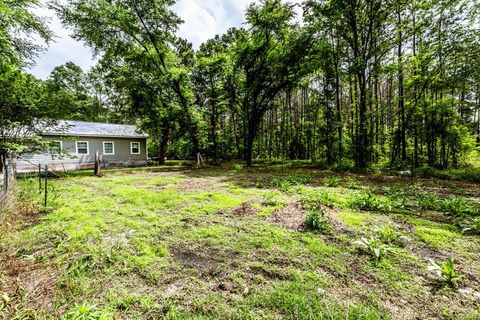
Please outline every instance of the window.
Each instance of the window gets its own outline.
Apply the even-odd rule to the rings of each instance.
[[[50,147],[49,151],[51,155],[57,155],[61,154],[63,148],[62,143],[62,141],[53,141],[50,143]]]
[[[131,154],[140,154],[140,143],[138,142],[131,142]]]
[[[115,154],[114,143],[115,142],[103,142],[103,154],[108,155],[113,155]]]
[[[89,154],[88,141],[77,141],[76,144],[76,148],[77,154],[82,155],[87,155]]]

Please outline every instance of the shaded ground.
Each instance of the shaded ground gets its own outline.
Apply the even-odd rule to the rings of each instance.
[[[88,314],[93,319],[109,318],[122,319],[475,319],[480,318],[480,236],[464,235],[446,214],[432,209],[421,209],[417,202],[419,193],[434,193],[441,200],[453,195],[462,196],[473,204],[479,201],[480,185],[465,183],[373,175],[342,175],[308,168],[273,166],[248,170],[228,168],[202,170],[120,171],[101,178],[77,176],[54,181],[54,202],[49,214],[12,219],[0,229],[0,293],[3,297],[0,303],[0,318],[69,319]],[[387,227],[403,236],[390,245],[392,251],[377,262],[358,250],[355,240],[376,235]],[[429,258],[443,261],[455,257],[458,272],[465,277],[456,290],[439,281],[435,274],[427,270]],[[383,199],[394,199],[392,208],[366,211],[351,206],[355,195],[369,190]],[[331,228],[325,232],[306,231],[304,224],[310,199],[315,200]]]

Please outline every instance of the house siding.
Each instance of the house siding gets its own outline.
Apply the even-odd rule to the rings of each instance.
[[[21,173],[24,172],[30,172],[37,169],[38,164],[47,165],[54,170],[60,171],[67,170],[75,170],[92,168],[94,164],[96,151],[102,156],[102,161],[105,167],[130,166],[137,166],[146,165],[148,156],[147,149],[147,138],[91,137],[73,137],[43,136],[45,140],[62,141],[62,148],[65,155],[61,157],[59,156],[53,156],[47,153],[39,154],[22,155],[27,161],[20,159],[17,163],[17,171]],[[77,154],[76,145],[77,141],[88,141],[88,155]],[[103,151],[103,142],[114,142],[114,155],[105,155]],[[140,154],[131,154],[131,142],[140,142]]]

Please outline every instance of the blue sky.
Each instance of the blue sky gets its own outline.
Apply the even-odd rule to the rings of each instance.
[[[174,9],[177,13],[185,22],[180,28],[178,34],[192,42],[196,49],[203,42],[217,34],[225,33],[230,27],[241,26],[244,22],[244,10],[252,0],[180,0],[175,4]],[[83,43],[75,41],[69,36],[71,32],[63,27],[60,22],[51,11],[45,8],[35,9],[37,15],[51,18],[49,24],[51,29],[56,35],[55,42],[51,43],[46,51],[40,54],[36,61],[36,63],[29,71],[37,77],[43,79],[47,78],[51,71],[54,67],[65,63],[71,61],[77,64],[86,70],[96,63],[89,48],[84,46]]]

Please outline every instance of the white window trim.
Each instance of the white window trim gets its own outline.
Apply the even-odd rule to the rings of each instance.
[[[103,144],[103,154],[106,155],[115,155],[115,143],[112,141],[104,141]],[[107,143],[111,143],[112,145],[112,153],[107,153],[105,150],[105,144]]]
[[[130,144],[131,150],[131,154],[133,155],[137,155],[141,154],[141,143],[139,142],[131,142]],[[138,144],[138,148],[139,152],[138,153],[134,153],[133,150],[133,144]]]
[[[54,143],[59,143],[60,145],[59,155],[60,154],[61,154],[63,150],[63,141],[57,140],[53,140]],[[51,152],[51,148],[49,151],[49,152],[52,156],[53,154]]]
[[[76,141],[76,154],[79,155],[89,155],[89,142],[87,141]],[[78,149],[78,144],[80,143],[86,143],[87,145],[87,153],[85,154],[79,154]]]

